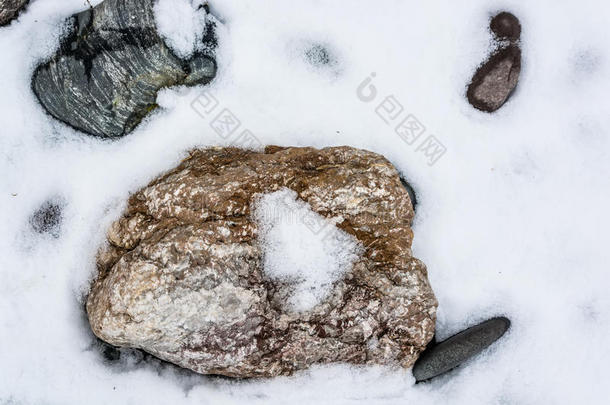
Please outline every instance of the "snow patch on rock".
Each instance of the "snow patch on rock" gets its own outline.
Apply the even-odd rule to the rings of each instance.
[[[206,32],[206,21],[207,13],[204,7],[204,2],[200,0],[157,0],[154,6],[155,19],[159,33],[166,43],[180,58],[187,59],[191,58],[196,51],[202,49],[203,44],[202,40]]]
[[[312,210],[309,204],[299,199],[293,190],[284,188],[278,191],[263,195],[257,200],[254,215],[259,227],[260,238],[264,253],[264,274],[272,280],[288,282],[293,289],[287,303],[288,309],[300,312],[311,310],[325,298],[331,289],[333,284],[347,272],[358,258],[362,248],[356,239],[336,226],[337,219],[333,220],[327,219]]]

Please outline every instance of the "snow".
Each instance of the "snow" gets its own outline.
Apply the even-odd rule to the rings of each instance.
[[[333,287],[333,283],[341,278],[358,258],[361,250],[357,239],[338,228],[336,224],[342,221],[338,218],[330,219],[321,216],[312,210],[306,202],[298,199],[297,192],[284,188],[278,191],[257,197],[254,215],[256,219],[264,255],[263,270],[265,276],[276,281],[288,283],[292,291],[286,303],[288,311],[304,312],[313,308],[325,298]]]
[[[202,5],[205,3],[201,0],[156,0],[153,11],[154,11],[156,25],[160,35],[174,52],[178,56],[184,59],[190,58],[194,52],[202,49],[199,45],[206,32],[206,12]]]
[[[329,0],[310,2],[225,0],[210,5],[224,25],[219,34],[218,76],[208,88],[167,89],[158,97],[162,107],[130,135],[114,143],[87,137],[49,118],[37,103],[30,89],[30,76],[36,64],[54,51],[64,18],[86,6],[83,0],[33,1],[15,24],[0,29],[0,174],[0,360],[0,403],[35,404],[127,403],[302,404],[420,404],[605,403],[608,396],[610,313],[609,279],[609,135],[610,45],[606,34],[610,8],[604,1],[540,1],[398,2],[389,0],[340,2]],[[190,147],[238,143],[236,136],[220,137],[210,126],[213,118],[190,105],[211,95],[223,107],[240,119],[239,133],[246,128],[263,144],[312,146],[351,145],[384,154],[413,185],[419,202],[414,224],[413,254],[425,262],[439,303],[438,337],[442,338],[493,315],[504,314],[513,321],[509,334],[470,364],[430,383],[415,385],[409,371],[337,366],[317,367],[289,378],[236,381],[197,376],[127,353],[117,363],[105,360],[90,333],[83,310],[83,298],[95,271],[94,256],[111,221],[120,215],[127,195],[176,164]],[[522,22],[523,67],[518,88],[512,99],[495,114],[477,112],[464,100],[465,85],[489,48],[488,18],[498,10],[511,10]],[[398,121],[411,114],[427,128],[421,139],[433,134],[447,150],[433,165],[418,145],[405,143],[375,111],[388,95],[404,106]],[[59,237],[44,237],[31,231],[29,217],[49,198],[65,201]],[[307,44],[326,46],[335,63],[310,63]],[[357,87],[373,73],[374,100],[367,102],[357,95]]]

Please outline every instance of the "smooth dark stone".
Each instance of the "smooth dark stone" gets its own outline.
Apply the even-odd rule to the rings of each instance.
[[[467,89],[467,98],[471,105],[482,111],[489,112],[497,111],[510,97],[517,85],[521,67],[521,51],[517,45],[509,45],[492,54],[490,58],[476,71]]]
[[[481,111],[493,112],[499,109],[511,96],[517,85],[521,67],[521,53],[519,42],[521,31],[521,26],[518,19],[512,14],[508,12],[502,12],[491,18],[490,29],[496,36],[496,46],[500,46],[477,70],[468,86],[466,95],[470,104]]]
[[[63,217],[62,212],[65,205],[63,201],[55,200],[47,200],[31,215],[29,221],[30,225],[34,231],[40,234],[48,234],[54,237],[59,237],[61,226],[61,222]]]
[[[30,0],[0,0],[0,26],[8,25],[13,19],[17,17],[19,13],[23,10],[29,1]]]
[[[425,381],[438,376],[451,370],[459,366],[468,360],[474,357],[500,338],[510,328],[510,320],[505,317],[496,317],[469,328],[439,343],[434,344],[428,347],[420,356],[413,368],[413,374],[417,382]]]
[[[71,17],[72,33],[61,42],[59,51],[48,61],[37,68],[32,79],[33,90],[46,111],[58,120],[91,135],[108,138],[120,137],[132,131],[148,113],[156,108],[156,94],[162,88],[177,85],[192,85],[208,83],[216,75],[216,65],[213,55],[216,46],[215,23],[208,19],[203,49],[188,60],[183,60],[176,56],[157,33],[153,10],[153,0],[106,0],[97,6]]]
[[[508,12],[502,12],[493,17],[490,23],[490,29],[498,38],[503,39],[513,40],[514,41],[519,39],[521,32],[521,26],[519,21],[516,16]]]

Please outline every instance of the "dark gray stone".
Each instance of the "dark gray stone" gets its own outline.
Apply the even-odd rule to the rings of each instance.
[[[15,18],[16,18],[20,11],[25,8],[29,0],[0,0],[0,27],[8,24]]]
[[[518,40],[520,38],[521,30],[521,26],[519,21],[516,16],[511,13],[507,12],[502,12],[493,17],[490,23],[490,29],[498,38],[502,39],[506,39],[514,41]]]
[[[216,65],[213,55],[216,44],[215,23],[208,18],[203,50],[198,52],[189,60],[181,60],[166,45],[157,32],[153,10],[153,0],[106,0],[97,6],[75,15],[71,19],[72,33],[61,42],[59,51],[49,61],[37,67],[32,80],[33,90],[46,111],[58,120],[91,135],[110,138],[123,136],[133,130],[149,112],[156,108],[156,94],[162,88],[177,85],[192,85],[208,83],[216,75]]]
[[[473,77],[467,91],[467,97],[471,105],[482,111],[489,112],[493,112],[500,108],[508,99],[514,90],[517,84],[520,72],[521,64],[521,51],[516,45],[510,45],[492,54],[488,61],[479,68]]]
[[[469,328],[439,343],[431,345],[422,353],[413,368],[413,374],[418,382],[426,381],[449,371],[459,366],[484,350],[501,337],[510,328],[510,320],[504,317],[496,317]]]
[[[468,87],[466,95],[470,104],[481,111],[493,112],[499,109],[511,96],[517,85],[521,67],[521,52],[519,44],[519,39],[521,31],[521,25],[515,16],[507,12],[501,12],[491,20],[490,28],[500,42],[496,41],[497,50],[477,69]]]

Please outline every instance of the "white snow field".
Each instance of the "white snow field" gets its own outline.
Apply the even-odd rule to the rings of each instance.
[[[208,87],[166,89],[157,97],[161,107],[131,134],[117,141],[100,140],[77,132],[47,116],[29,88],[34,66],[54,52],[64,18],[86,7],[86,0],[34,0],[18,20],[0,31],[0,404],[586,404],[606,404],[609,396],[610,277],[610,189],[610,76],[609,3],[601,0],[547,1],[332,1],[212,1],[211,10],[224,25],[219,31],[218,76]],[[218,136],[199,107],[212,97],[233,113],[260,144],[311,146],[349,145],[379,152],[392,161],[414,188],[419,200],[414,225],[414,255],[425,262],[439,303],[437,334],[440,339],[491,316],[506,315],[513,321],[509,334],[468,364],[429,383],[416,385],[410,371],[345,365],[316,367],[288,378],[241,381],[202,376],[126,355],[113,364],[103,359],[90,331],[82,307],[89,283],[95,273],[94,258],[108,225],[119,216],[128,195],[180,161],[189,148],[236,143],[235,139]],[[493,114],[479,112],[466,103],[465,90],[471,76],[490,50],[489,18],[502,9],[513,12],[522,22],[523,67],[517,91],[505,106]],[[66,205],[58,238],[33,233],[27,219],[48,198],[62,198]],[[423,124],[427,131],[411,145],[394,132],[395,124],[410,114]],[[379,105],[389,96],[404,108],[393,122]],[[175,46],[191,53],[188,34]],[[421,143],[439,142],[435,154]]]

